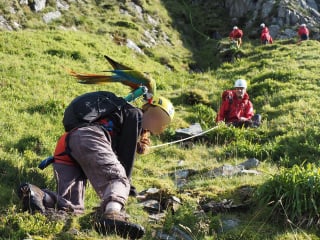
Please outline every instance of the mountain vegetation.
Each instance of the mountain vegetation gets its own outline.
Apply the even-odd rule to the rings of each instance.
[[[227,37],[232,25],[226,8],[215,8],[207,14],[210,4],[200,6],[189,1],[149,0],[135,1],[68,1],[69,9],[64,11],[62,17],[46,24],[41,20],[44,13],[55,10],[55,1],[47,1],[45,12],[33,12],[28,5],[21,5],[19,1],[14,1],[13,6],[7,1],[0,1],[2,16],[20,24],[20,30],[0,32],[0,84],[1,88],[0,141],[0,239],[105,239],[93,229],[94,208],[99,205],[99,200],[90,184],[86,193],[86,213],[81,216],[45,216],[38,214],[32,215],[22,212],[16,189],[23,182],[29,182],[52,190],[56,188],[51,166],[43,170],[37,168],[40,161],[53,153],[57,141],[63,132],[62,119],[65,108],[71,100],[82,93],[99,90],[112,91],[121,96],[126,96],[130,90],[118,84],[94,85],[80,85],[67,72],[71,69],[80,72],[100,73],[111,68],[102,55],[107,55],[124,64],[140,71],[149,73],[157,82],[158,93],[170,99],[176,108],[175,120],[162,136],[152,136],[152,144],[156,145],[176,140],[175,129],[188,127],[196,122],[210,132],[187,144],[177,144],[151,149],[149,154],[137,156],[132,183],[141,191],[154,187],[160,190],[160,199],[172,196],[179,198],[181,203],[177,209],[165,209],[163,218],[153,221],[138,199],[130,197],[127,208],[132,220],[143,225],[148,230],[144,239],[160,239],[161,234],[174,235],[177,227],[192,239],[319,239],[319,209],[320,173],[319,169],[320,143],[319,109],[320,73],[320,42],[313,39],[299,43],[295,38],[281,40],[276,39],[273,45],[260,45],[259,37],[244,38],[242,49],[232,49]],[[214,119],[221,103],[221,92],[232,87],[237,78],[245,78],[248,83],[248,92],[256,112],[262,115],[263,122],[259,128],[237,128],[215,123]],[[213,170],[222,166],[235,166],[249,158],[257,158],[260,162],[255,174],[243,174],[230,176],[212,175]],[[213,201],[218,203],[232,200],[233,206],[245,206],[245,210],[205,212],[203,206]],[[179,173],[184,170],[190,173],[183,183],[179,182]],[[212,38],[217,31],[223,39]],[[142,101],[135,101],[135,105],[140,106]],[[118,239],[115,235],[107,239]]]

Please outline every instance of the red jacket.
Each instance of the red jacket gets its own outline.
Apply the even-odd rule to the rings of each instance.
[[[269,34],[269,31],[268,27],[264,27],[261,32],[261,36],[263,34]]]
[[[230,101],[227,99],[223,101],[219,110],[218,114],[216,118],[216,122],[223,121],[227,123],[235,122],[239,122],[241,117],[248,118],[246,119],[250,120],[254,114],[253,111],[253,106],[249,99],[249,96],[246,92],[242,99],[237,98],[236,94],[234,90],[231,91],[232,96],[232,100]]]
[[[229,35],[230,39],[237,38],[241,38],[243,35],[243,31],[240,29],[235,29],[231,31]]]
[[[309,35],[309,31],[308,28],[304,27],[300,27],[298,31],[298,34],[299,36],[306,35],[308,36]]]

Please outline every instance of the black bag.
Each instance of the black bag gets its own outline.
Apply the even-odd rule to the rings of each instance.
[[[63,122],[64,127],[67,132],[77,127],[84,126],[97,121],[102,118],[107,117],[111,113],[119,109],[127,103],[122,97],[118,97],[114,94],[110,92],[104,91],[98,91],[84,94],[74,99],[69,105],[66,109],[64,113]]]

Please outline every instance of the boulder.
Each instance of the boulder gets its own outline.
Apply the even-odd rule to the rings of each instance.
[[[0,15],[0,29],[7,30],[13,31],[11,30],[13,30],[9,23],[4,17],[5,16]]]
[[[46,24],[50,23],[52,21],[61,17],[61,12],[59,11],[54,11],[56,12],[52,12],[46,13],[43,17],[43,19]]]
[[[28,1],[28,3],[31,9],[32,10],[36,12],[42,11],[46,6],[46,0],[34,0],[32,1]]]

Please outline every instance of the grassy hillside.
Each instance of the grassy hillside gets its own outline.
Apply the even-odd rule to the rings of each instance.
[[[194,75],[183,71],[171,71],[146,56],[138,55],[124,47],[119,47],[106,38],[81,32],[63,31],[24,31],[20,32],[3,32],[1,36],[1,97],[1,147],[0,152],[1,202],[2,210],[0,231],[5,238],[19,239],[29,234],[37,239],[47,238],[78,239],[99,238],[82,218],[73,220],[69,228],[61,222],[53,223],[38,216],[32,217],[19,213],[19,203],[15,193],[16,186],[24,180],[44,187],[55,189],[51,167],[42,171],[36,168],[39,161],[52,153],[57,139],[63,130],[61,122],[64,108],[76,96],[82,93],[99,89],[110,90],[124,96],[129,91],[116,84],[92,86],[78,84],[66,73],[66,68],[82,71],[98,72],[109,68],[101,55],[107,54],[137,69],[150,72],[156,79],[160,88],[159,92],[173,101],[177,110],[176,119],[169,129],[161,138],[153,137],[154,144],[172,139],[172,133],[176,128],[188,126],[192,122],[201,121],[203,127],[209,128],[214,125],[212,121],[220,103],[220,93],[232,85],[235,78],[244,77],[250,82],[248,90],[257,111],[263,115],[263,125],[258,129],[237,129],[221,126],[206,136],[206,142],[199,143],[190,149],[184,149],[178,145],[157,149],[147,155],[138,157],[134,174],[134,184],[141,190],[151,187],[157,187],[166,192],[180,197],[184,203],[179,212],[172,216],[168,213],[166,220],[157,224],[148,223],[146,212],[138,207],[135,199],[130,199],[128,211],[134,219],[147,227],[149,239],[152,233],[159,228],[169,231],[172,225],[182,224],[192,229],[196,239],[204,239],[215,235],[219,220],[223,215],[202,217],[200,224],[204,224],[203,229],[194,224],[195,218],[193,212],[197,207],[197,202],[212,199],[219,200],[233,196],[236,189],[244,185],[258,186],[268,179],[270,174],[277,172],[277,166],[290,166],[295,163],[315,162],[319,160],[319,141],[318,110],[319,70],[316,66],[319,62],[318,57],[319,42],[311,41],[299,45],[281,42],[268,46],[256,46],[246,43],[243,50],[245,57],[233,63],[224,63],[216,70]],[[252,212],[239,216],[242,220],[240,233],[253,239],[259,239],[267,234],[268,238],[285,239],[292,235],[265,220],[253,221],[259,212],[253,207]],[[226,163],[234,164],[239,163],[249,157],[255,157],[264,162],[259,168],[264,174],[256,176],[241,176],[230,178],[207,178],[204,172]],[[182,189],[178,188],[170,174],[181,168],[200,171]],[[86,201],[88,208],[96,206],[99,201],[90,187]],[[193,94],[198,95],[199,103],[190,105],[188,99]],[[74,236],[69,232],[74,227],[81,232],[80,236]],[[263,224],[268,230],[264,228],[257,232],[251,230]],[[177,165],[180,160],[185,161],[183,166]],[[231,239],[228,232],[225,239]],[[85,218],[90,218],[89,210]],[[32,225],[35,220],[40,225]]]
[[[169,129],[160,137],[151,137],[154,145],[174,140],[174,129],[185,127],[194,122],[200,122],[204,130],[215,126],[214,119],[220,104],[222,91],[232,87],[236,78],[246,78],[249,84],[248,91],[257,113],[263,115],[263,125],[257,129],[234,129],[221,124],[193,146],[186,148],[178,144],[152,150],[148,155],[138,156],[135,167],[133,182],[139,191],[152,187],[160,188],[164,196],[168,194],[179,197],[184,203],[174,215],[169,210],[164,219],[156,223],[149,222],[147,213],[138,203],[136,199],[130,198],[127,210],[133,220],[147,227],[146,239],[153,239],[158,229],[170,234],[174,225],[189,228],[194,239],[318,239],[320,234],[316,228],[304,228],[281,220],[281,212],[275,217],[275,207],[258,204],[258,200],[252,197],[250,208],[247,212],[223,214],[195,214],[200,204],[212,200],[234,199],[235,203],[241,203],[242,195],[238,192],[246,186],[256,189],[269,183],[272,176],[288,170],[287,177],[299,177],[297,167],[291,168],[294,164],[303,165],[311,162],[317,170],[320,153],[319,100],[319,41],[308,41],[298,45],[293,41],[276,41],[274,45],[262,46],[246,41],[241,51],[242,58],[231,63],[219,61],[218,42],[202,36],[204,27],[183,29],[176,8],[180,7],[191,8],[179,1],[174,5],[169,1],[162,1],[165,6],[155,7],[143,1],[144,6],[162,19],[161,29],[170,35],[172,46],[165,43],[144,50],[146,54],[141,55],[126,47],[119,45],[110,37],[110,33],[120,33],[137,42],[144,29],[143,23],[124,16],[118,18],[113,15],[115,7],[107,1],[96,1],[105,8],[94,17],[92,8],[81,8],[89,14],[82,19],[72,18],[78,25],[78,31],[57,30],[59,22],[52,23],[51,30],[37,22],[37,15],[25,24],[34,23],[34,29],[15,32],[0,32],[0,82],[1,86],[0,143],[0,239],[104,239],[92,229],[92,208],[100,203],[90,185],[86,197],[87,212],[84,216],[55,221],[40,215],[31,216],[21,212],[15,188],[22,182],[28,181],[44,188],[55,189],[51,166],[42,171],[37,168],[38,163],[53,152],[57,139],[63,133],[62,120],[64,109],[74,97],[83,93],[96,90],[109,90],[124,96],[130,91],[118,84],[100,85],[79,85],[66,71],[72,69],[81,72],[100,72],[111,68],[103,58],[105,54],[135,69],[150,73],[157,82],[159,93],[171,99],[176,107],[176,117]],[[238,164],[253,156],[262,162],[258,169],[261,175],[245,175],[230,177],[211,177],[206,172],[224,164]],[[177,185],[177,171],[192,168],[196,173],[188,178],[183,188]],[[239,219],[239,225],[230,231],[221,231],[221,224],[231,218]],[[189,72],[189,66],[196,62],[202,73]],[[109,18],[99,18],[109,10]],[[313,181],[317,182],[319,173],[315,173]],[[310,185],[317,193],[317,184]],[[70,16],[77,11],[71,8]],[[187,9],[185,15],[191,17]],[[273,188],[277,190],[277,181]],[[197,35],[200,41],[194,40]]]

